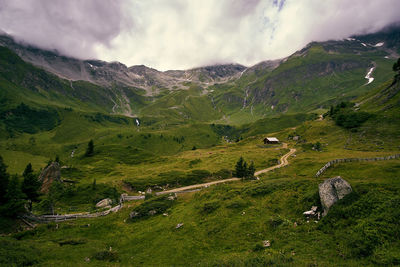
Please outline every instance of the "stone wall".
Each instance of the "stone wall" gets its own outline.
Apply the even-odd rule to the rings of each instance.
[[[319,177],[321,175],[330,167],[334,165],[339,163],[354,162],[371,161],[375,161],[390,160],[400,158],[400,154],[398,154],[394,155],[381,157],[369,158],[353,158],[337,159],[330,161],[323,166],[316,174],[315,177]]]

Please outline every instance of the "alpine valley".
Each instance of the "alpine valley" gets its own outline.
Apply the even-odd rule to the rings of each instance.
[[[0,265],[11,266],[268,266],[394,266],[400,263],[400,28],[392,26],[376,33],[322,42],[313,42],[286,58],[262,62],[250,67],[234,64],[206,66],[187,70],[160,71],[142,65],[128,67],[121,63],[96,60],[80,60],[20,43],[7,35],[0,35],[0,229]],[[348,192],[342,196],[342,189],[333,192],[334,205],[327,205],[328,194],[320,184],[332,180],[332,191],[337,187],[338,176]]]

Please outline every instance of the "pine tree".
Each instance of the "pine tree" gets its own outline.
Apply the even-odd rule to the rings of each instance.
[[[400,71],[400,57],[397,61],[397,62],[394,63],[393,67],[393,71]]]
[[[7,172],[7,167],[4,162],[2,157],[0,155],[0,204],[4,204],[6,201],[5,194],[6,196],[9,180],[9,175]]]
[[[85,156],[89,157],[94,155],[94,143],[92,139],[91,139],[88,144],[87,150],[86,151]]]
[[[13,175],[10,179],[5,197],[7,199],[7,203],[4,205],[4,209],[2,211],[3,215],[7,216],[8,217],[15,217],[19,214],[24,212],[25,211],[24,204],[25,203],[24,199],[26,196],[22,193],[21,188],[18,177],[17,175]]]
[[[92,185],[92,190],[96,190],[96,178],[94,178]]]
[[[236,177],[241,178],[243,178],[245,176],[246,170],[244,167],[244,162],[243,157],[240,157],[240,158],[236,164],[235,169],[235,171]]]
[[[248,174],[248,168],[247,163],[248,162],[244,161],[243,166],[243,176],[242,174],[241,178],[246,178]]]
[[[23,173],[23,181],[21,187],[22,192],[27,196],[27,198],[33,201],[36,201],[39,196],[39,193],[40,183],[33,171],[31,163],[29,163],[26,167]]]
[[[253,161],[252,161],[247,171],[247,176],[245,176],[249,179],[253,179],[254,177],[255,170],[254,163]]]

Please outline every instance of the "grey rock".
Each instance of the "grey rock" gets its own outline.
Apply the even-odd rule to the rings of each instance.
[[[108,206],[112,207],[110,205],[112,204],[112,200],[108,198],[104,199],[100,201],[96,204],[96,208],[103,208]]]
[[[139,215],[139,213],[135,211],[134,211],[132,212],[131,212],[129,216],[131,219],[134,218],[138,217]]]
[[[151,216],[152,216],[156,214],[158,212],[155,210],[151,210],[147,213]]]
[[[350,184],[339,176],[327,179],[323,183],[319,184],[319,193],[321,201],[322,206],[324,210],[322,216],[326,216],[331,206],[335,204],[339,200],[344,198],[348,194],[352,192],[352,188]]]
[[[271,242],[268,240],[264,240],[263,243],[263,247],[270,247],[271,246]]]
[[[170,195],[170,197],[169,195],[167,199],[173,201],[177,199],[177,194],[175,193],[173,194]]]
[[[183,223],[179,223],[176,225],[176,229],[177,229],[181,228],[184,224]]]
[[[313,206],[312,205],[311,210],[303,212],[303,215],[305,215],[307,220],[312,220],[310,219],[318,220],[320,219],[321,213],[317,211],[318,209],[318,207],[317,206]]]

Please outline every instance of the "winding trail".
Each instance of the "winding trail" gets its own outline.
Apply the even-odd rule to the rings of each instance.
[[[283,167],[289,164],[288,159],[288,158],[296,152],[296,149],[292,148],[291,147],[290,151],[281,157],[280,164],[264,169],[259,171],[255,172],[255,176],[257,176],[263,173],[265,173],[273,170],[279,168]]]
[[[192,185],[173,189],[156,193],[158,195],[172,193],[176,193],[188,191],[201,188],[208,187],[211,185],[241,180],[241,178],[237,178],[236,177],[232,178],[226,179],[205,183]],[[291,148],[289,152],[282,156],[280,160],[280,164],[271,167],[255,172],[256,177],[261,174],[264,173],[271,171],[275,169],[283,167],[289,164],[288,159],[288,158],[296,152],[296,149],[292,148]],[[287,148],[287,144],[285,143],[284,142],[282,148]]]
[[[113,212],[118,212],[123,206],[123,202],[133,200],[144,199],[144,196],[133,196],[121,195],[120,203],[116,206],[101,212],[91,213],[86,212],[80,213],[71,214],[55,215],[45,215],[39,216],[32,214],[26,214],[21,217],[22,219],[33,222],[45,223],[48,222],[59,222],[73,219],[86,218],[93,218],[98,217],[105,216]],[[159,195],[173,193],[186,193],[195,191],[217,184],[236,181],[240,181],[242,179],[234,177],[232,178],[226,179],[199,184],[192,185],[173,189],[165,191],[157,192],[156,195]],[[271,167],[255,172],[256,177],[261,174],[271,171],[275,169],[283,167],[289,164],[288,158],[296,152],[297,149],[291,148],[289,152],[282,156],[280,160],[280,164]],[[286,149],[287,148],[287,144],[283,143],[281,148]],[[28,222],[27,222],[32,227],[36,227]]]

